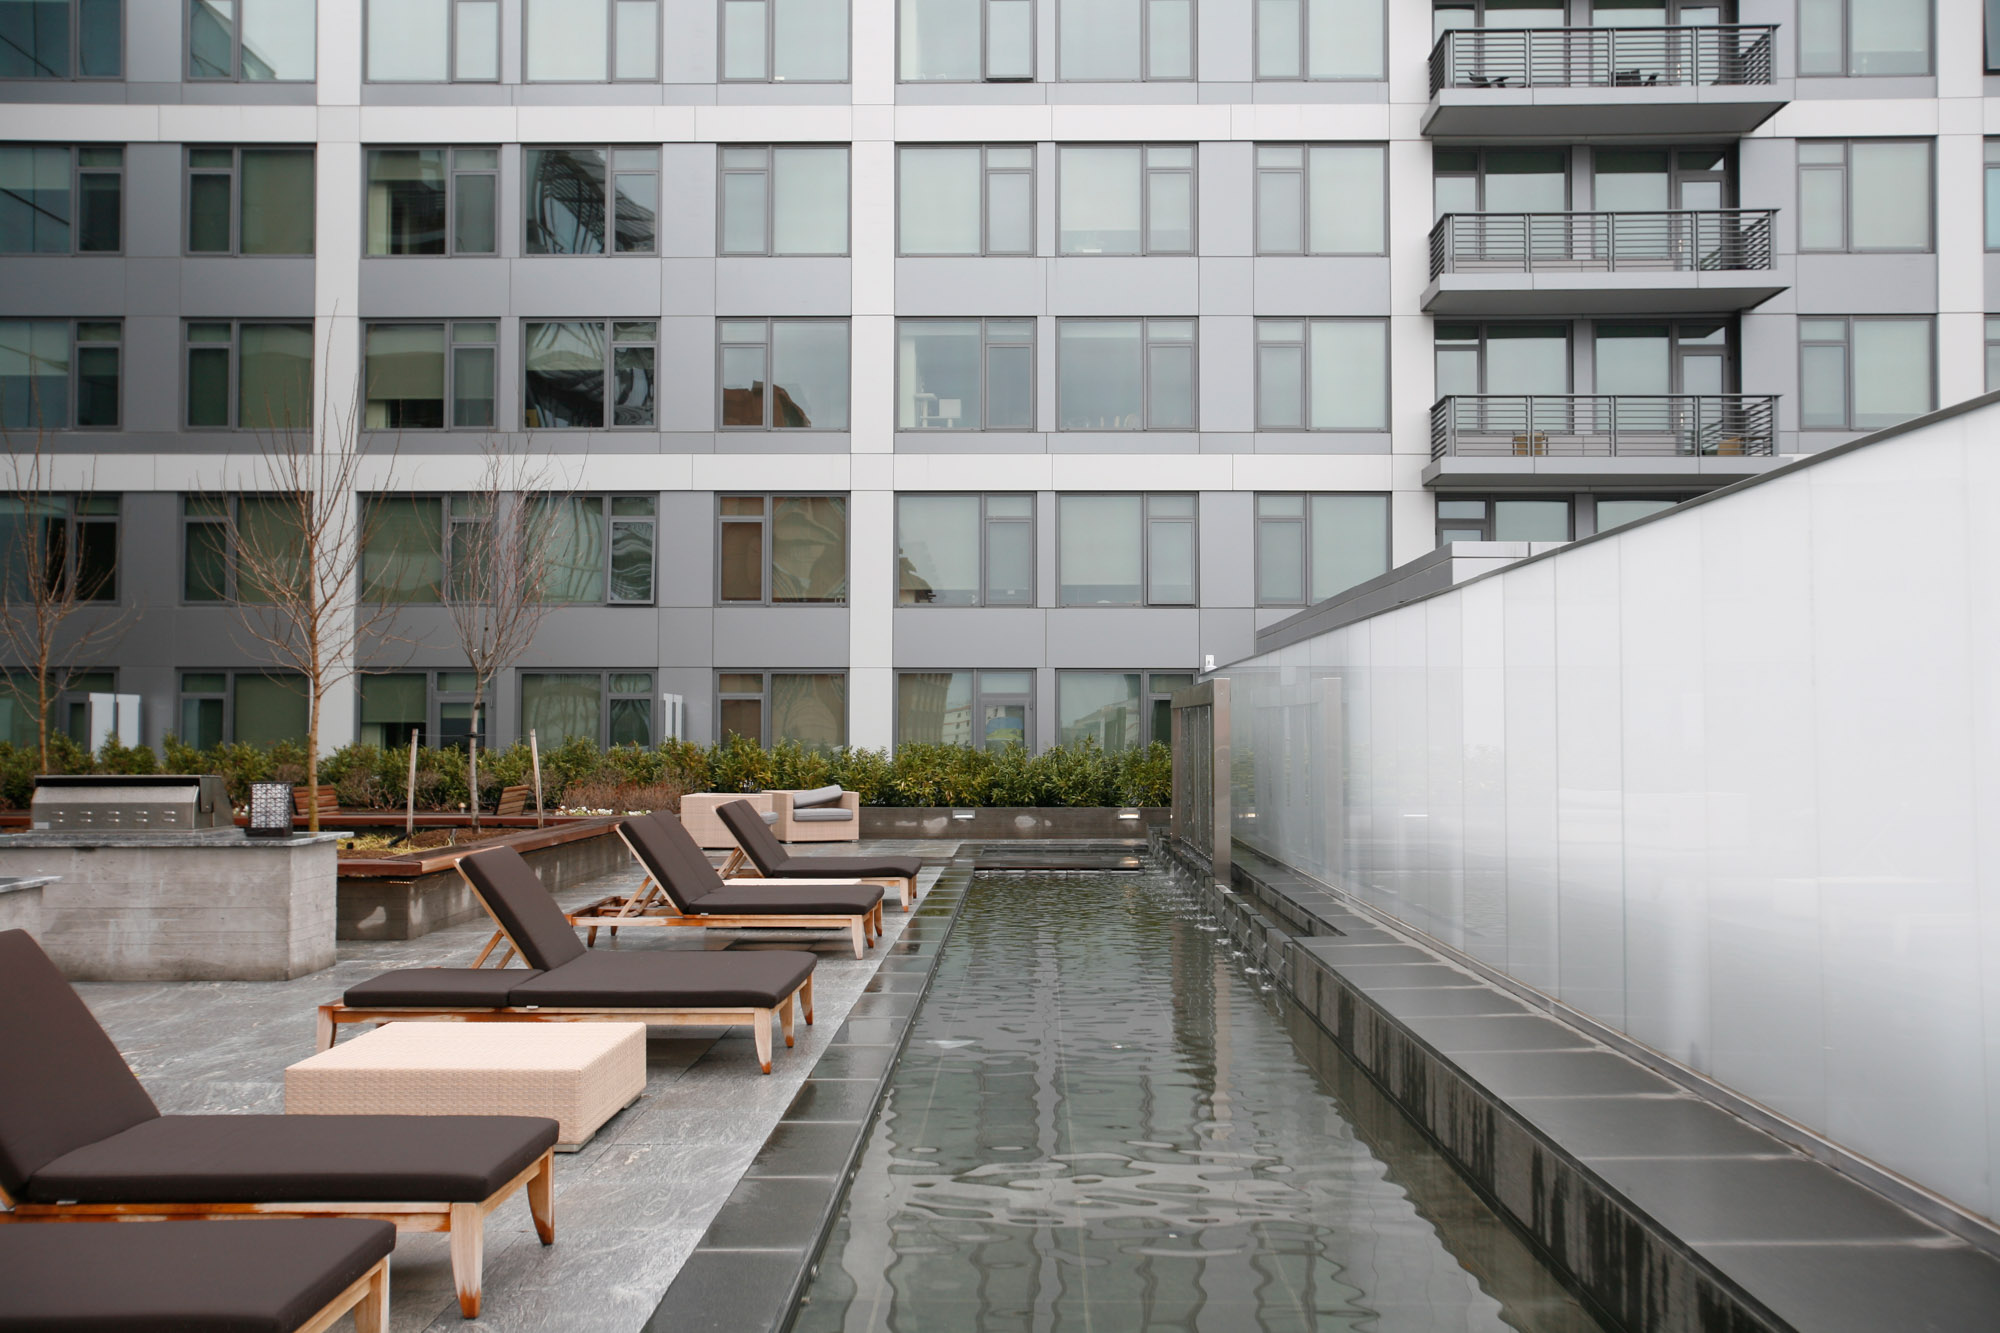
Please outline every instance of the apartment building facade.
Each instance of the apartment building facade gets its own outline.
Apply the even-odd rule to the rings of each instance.
[[[486,740],[744,735],[817,744],[1164,739],[1164,698],[1202,668],[1250,653],[1255,630],[1448,542],[1580,537],[1989,387],[2000,372],[2000,120],[1982,0],[655,0],[0,0],[0,412],[9,450],[50,456],[47,502],[6,515],[59,538],[127,619],[59,719],[81,727],[83,692],[139,695],[144,739],[269,740],[301,729],[304,700],[243,629],[231,532],[254,520],[269,439],[353,432],[369,449],[353,512],[368,545],[356,595],[398,613],[327,707],[322,734],[391,744],[467,733],[472,677],[447,623],[455,529],[495,450],[534,455],[558,491],[552,611],[528,650],[492,682]]]

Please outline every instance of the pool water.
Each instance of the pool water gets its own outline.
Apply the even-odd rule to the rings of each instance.
[[[1285,1013],[1268,987],[1247,975],[1208,915],[1169,878],[1149,871],[979,875],[974,877],[832,1235],[792,1326],[807,1333],[956,1330],[1181,1330],[1227,1333],[1249,1330],[1594,1330],[1599,1327],[1414,1130],[1304,1016]]]

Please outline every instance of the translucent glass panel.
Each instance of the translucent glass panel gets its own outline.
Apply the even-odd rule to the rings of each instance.
[[[1259,0],[1256,9],[1257,35],[1257,75],[1258,79],[1377,80],[1385,78],[1385,0]]]
[[[300,742],[306,737],[309,727],[309,700],[305,678],[295,675],[264,675],[244,672],[234,675],[233,739],[236,743],[264,747],[281,742]]]
[[[122,73],[122,0],[0,0],[0,79],[118,78]]]
[[[1798,8],[1799,70],[1803,75],[1925,75],[1932,71],[1931,33],[1932,23],[1931,5],[1907,0],[1800,0]]]
[[[1025,430],[1033,428],[1033,320],[948,321],[942,320],[907,320],[899,322],[898,365],[898,430],[965,429]]]
[[[721,250],[723,254],[844,255],[848,249],[849,185],[848,151],[843,148],[722,148],[721,153]]]
[[[603,705],[603,680],[599,673],[523,673],[520,677],[522,730],[535,729],[540,745],[553,748],[573,739],[599,740]]]
[[[524,153],[525,250],[529,254],[582,255],[653,252],[659,196],[659,150],[655,148],[531,148]]]
[[[1306,429],[1387,430],[1388,409],[1388,327],[1385,322],[1369,320],[1290,321],[1268,320],[1258,322],[1258,428],[1267,430]]]
[[[725,320],[721,324],[721,423],[725,428],[846,430],[849,419],[848,324],[844,321],[792,320],[754,321]]]
[[[1068,671],[1059,673],[1057,681],[1057,742],[1067,747],[1090,742],[1107,751],[1120,751],[1141,745],[1144,719],[1140,673]]]
[[[1800,178],[1799,243],[1802,250],[1845,251],[1930,251],[1933,227],[1932,146],[1928,140],[1801,141],[1798,148]]]
[[[897,497],[898,603],[904,605],[972,606],[977,605],[1027,605],[1033,603],[1033,497],[1025,495],[901,495]]]
[[[645,427],[654,423],[657,386],[657,324],[651,321],[580,322],[530,322],[523,325],[526,343],[525,422],[526,428]]]
[[[0,146],[0,253],[69,253],[71,248],[71,150],[67,147],[41,147],[26,145]]]
[[[189,15],[189,78],[198,80],[281,81],[310,81],[315,78],[316,0],[191,0]]]
[[[1059,248],[1063,254],[1185,254],[1194,252],[1194,149],[1188,145],[1145,147],[1062,147],[1059,152]]]
[[[1381,145],[1334,145],[1330,146],[1260,145],[1256,157],[1257,252],[1261,254],[1380,254],[1386,252],[1386,151]]]
[[[722,0],[722,75],[725,80],[816,82],[846,82],[849,38],[846,0]]]
[[[1856,318],[1848,319],[1805,318],[1799,321],[1801,367],[1799,421],[1803,428],[1870,430],[1892,425],[1929,411],[1935,406],[1934,322],[1927,318]]]
[[[387,496],[370,499],[364,507],[362,523],[361,595],[364,601],[395,603],[436,603],[442,598],[445,561],[443,517],[443,501],[436,497]]]
[[[904,255],[1032,254],[1034,250],[1033,185],[1034,150],[1030,147],[975,147],[909,148],[899,150],[899,247]]]
[[[899,77],[905,81],[1028,80],[1034,76],[1033,10],[1031,0],[901,0],[899,11]]]
[[[1161,430],[1194,428],[1194,320],[1063,320],[1058,322],[1058,392],[1061,429],[1070,430]]]
[[[658,77],[660,36],[658,0],[528,0],[524,49],[527,77],[530,82],[603,82],[613,80],[653,80]]]

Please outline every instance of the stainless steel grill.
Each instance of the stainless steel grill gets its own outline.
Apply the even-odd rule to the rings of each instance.
[[[34,830],[153,832],[195,831],[227,826],[231,820],[231,809],[222,777],[218,775],[50,775],[37,778],[31,806],[31,823]]]

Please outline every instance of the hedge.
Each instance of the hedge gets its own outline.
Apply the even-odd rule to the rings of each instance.
[[[835,783],[859,793],[862,804],[884,806],[1160,806],[1170,801],[1171,759],[1166,744],[1107,753],[1092,740],[1031,755],[1018,745],[992,751],[945,744],[904,744],[894,751],[846,748],[814,751],[791,741],[767,748],[736,736],[714,746],[672,740],[656,747],[620,746],[606,750],[580,739],[542,753],[544,799],[552,811],[569,799],[595,809],[643,794],[651,804],[677,805],[679,792],[802,789]],[[227,744],[200,751],[168,735],[160,752],[110,741],[95,757],[62,736],[51,740],[52,768],[62,773],[217,773],[225,778],[232,801],[243,804],[252,781],[304,781],[303,746]],[[343,807],[400,809],[406,802],[409,751],[351,744],[321,758],[321,781],[336,786]],[[448,748],[419,750],[415,804],[425,811],[455,811],[468,801],[466,752]],[[481,752],[481,805],[492,809],[503,787],[531,781],[529,748],[521,743],[505,750]],[[27,807],[37,766],[36,750],[0,742],[0,800],[9,808]]]

